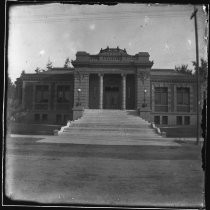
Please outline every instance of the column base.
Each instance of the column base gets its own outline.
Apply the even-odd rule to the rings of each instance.
[[[99,106],[99,109],[103,109],[103,106]]]
[[[138,112],[141,118],[149,122],[150,122],[150,118],[151,110],[147,109],[149,108],[144,108],[140,107],[142,108],[138,108]]]

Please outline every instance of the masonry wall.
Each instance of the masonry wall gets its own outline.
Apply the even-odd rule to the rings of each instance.
[[[195,84],[191,82],[181,82],[175,81],[177,82],[167,81],[151,81],[151,105],[152,109],[151,116],[151,122],[154,122],[155,117],[159,117],[160,121],[160,123],[158,126],[162,127],[167,126],[180,126],[184,125],[185,118],[189,118],[190,122],[189,126],[192,125],[196,125],[197,121],[196,120],[196,105],[197,101],[195,89]],[[168,89],[168,112],[159,112],[155,111],[155,87],[167,87]],[[189,112],[181,112],[177,111],[177,93],[176,91],[177,87],[188,87],[190,91],[190,108]],[[182,118],[183,125],[177,125],[177,117]],[[168,123],[166,124],[163,123],[163,118],[165,117],[169,118],[168,119]]]
[[[151,89],[150,82],[150,70],[149,68],[145,69],[142,69],[138,68],[136,72],[136,106],[139,113],[142,118],[148,121],[150,121],[150,114],[151,110],[150,101],[150,87]]]
[[[45,79],[40,77],[39,80],[23,80],[22,99],[22,107],[26,110],[25,122],[37,124],[65,124],[68,120],[72,120],[73,116],[72,115],[72,110],[74,103],[74,76],[72,75],[63,76],[59,76],[55,75],[50,77],[51,78]],[[49,99],[48,103],[41,104],[36,102],[35,95],[36,85],[47,85],[49,89]],[[70,87],[70,101],[65,103],[57,103],[57,85],[65,85]],[[40,120],[35,120],[39,115]],[[45,118],[47,114],[47,119]]]
[[[88,108],[89,104],[89,74],[85,73],[81,70],[79,70],[79,73],[75,73],[74,76],[74,106],[78,106],[78,102],[80,101],[82,107],[87,108]],[[82,90],[79,93],[78,89]]]

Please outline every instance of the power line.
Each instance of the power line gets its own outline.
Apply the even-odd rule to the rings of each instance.
[[[176,15],[174,16],[186,15],[186,11],[180,12],[173,12],[164,11],[166,12],[158,13],[158,14],[147,12],[140,12],[142,13],[136,12],[130,12],[122,13],[124,12],[108,13],[110,12],[104,13],[87,13],[77,14],[79,15],[71,14],[58,14],[48,15],[44,14],[40,15],[28,15],[22,16],[14,15],[16,16],[11,16],[11,18],[19,19],[26,18],[40,17],[41,18],[47,17],[48,18],[67,18],[86,16],[87,17],[93,16],[98,17],[107,17],[102,15],[114,15],[112,16],[126,15],[126,16],[130,14],[133,15],[137,14],[139,16],[158,16],[165,16]]]
[[[134,15],[125,16],[125,15],[123,16],[108,16],[102,17],[98,16],[86,17],[72,17],[64,18],[66,17],[61,18],[53,17],[54,16],[49,17],[45,17],[37,19],[26,19],[22,20],[14,19],[15,20],[11,19],[10,18],[10,22],[13,23],[33,23],[50,22],[58,22],[69,21],[76,22],[90,20],[98,21],[99,20],[112,20],[119,19],[123,20],[126,19],[126,20],[130,19],[134,19],[139,18],[139,15],[134,16]],[[183,15],[178,14],[180,15],[154,15],[146,16],[150,19],[156,18],[154,19],[162,18],[181,18],[186,17],[187,19],[187,14],[181,14]],[[145,18],[145,16],[142,17]],[[21,21],[23,22],[18,22]]]
[[[197,94],[197,132],[196,141],[197,145],[199,143],[200,129],[199,130],[200,122],[200,116],[199,118],[200,112],[200,99],[199,94],[200,90],[199,75],[199,55],[198,38],[197,21],[197,11],[198,11],[194,5],[194,11],[191,16],[190,19],[194,18],[195,30],[195,36],[196,52],[196,75],[197,81],[196,86],[197,92],[196,90]]]
[[[80,14],[77,15],[84,15],[88,16],[95,15],[110,15],[127,14],[136,14],[153,15],[158,15],[158,14],[154,14],[158,12],[146,11],[120,11],[116,12],[105,12],[85,13],[83,12]],[[44,14],[32,15],[29,16],[25,15],[26,16],[20,15],[21,16],[17,15],[13,16],[14,18],[18,18],[35,17],[41,17],[46,16],[51,17],[49,16],[55,17],[59,16],[64,17],[70,17],[75,16],[74,14],[70,15],[71,14],[56,13],[58,14],[48,15]],[[158,11],[159,14],[167,14],[167,13],[172,14],[174,13],[178,15],[182,13],[190,12],[192,11],[186,10],[176,10],[178,11],[172,10],[174,11],[161,11],[163,12]]]

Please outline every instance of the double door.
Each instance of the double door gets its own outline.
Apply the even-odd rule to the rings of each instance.
[[[107,109],[120,109],[120,88],[117,86],[108,86],[104,88],[104,108]]]

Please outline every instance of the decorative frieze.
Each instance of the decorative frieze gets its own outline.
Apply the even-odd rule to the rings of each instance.
[[[98,66],[102,65],[103,66],[108,65],[127,66],[133,66],[135,65],[140,66],[151,67],[153,64],[153,62],[149,61],[149,53],[145,52],[140,52],[134,55],[128,55],[125,49],[123,50],[119,48],[106,48],[108,49],[101,50],[98,54],[94,55],[90,55],[89,53],[83,52],[78,52],[76,55],[76,60],[72,61],[73,66],[76,67],[81,67],[94,66]]]

